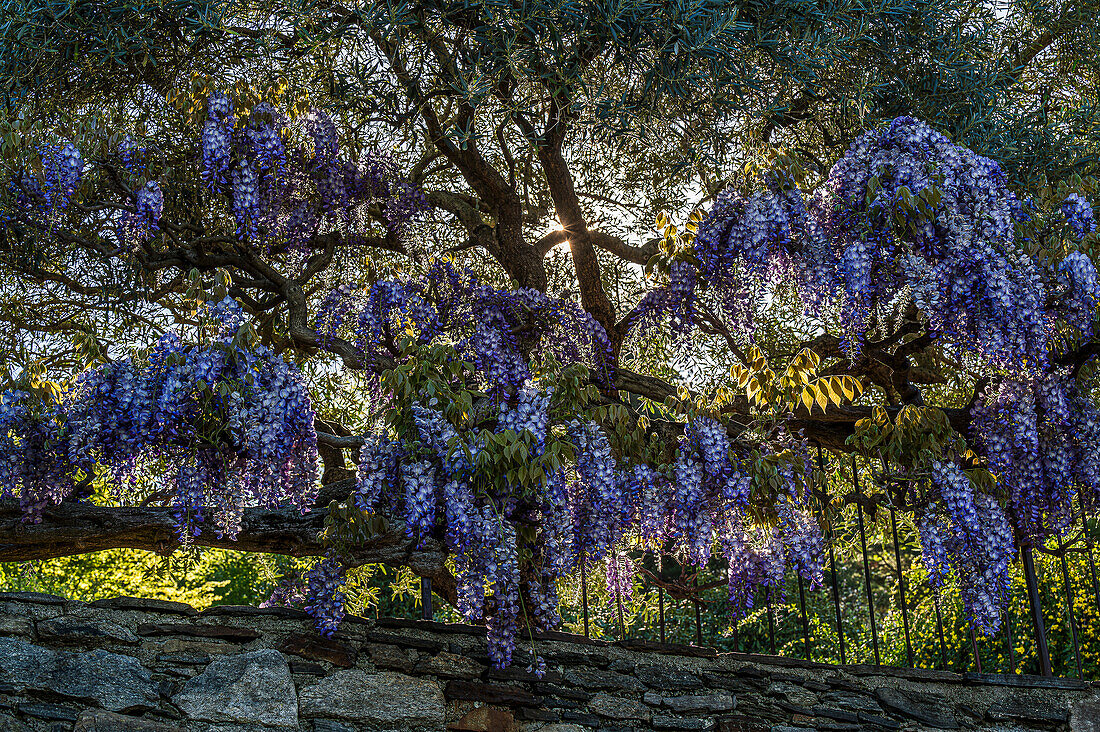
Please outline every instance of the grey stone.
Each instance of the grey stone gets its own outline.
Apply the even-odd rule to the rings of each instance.
[[[701,679],[692,673],[668,666],[650,665],[652,666],[638,666],[635,672],[636,677],[648,686],[660,690],[691,690],[699,688],[703,685]]]
[[[586,732],[584,728],[576,724],[562,723],[554,723],[539,728],[539,732]]]
[[[442,652],[436,655],[421,660],[416,667],[418,672],[451,678],[460,678],[471,679],[479,676],[485,670],[485,666],[471,659],[447,652]]]
[[[37,677],[40,670],[52,664],[57,655],[55,651],[28,643],[24,641],[7,638],[0,638],[0,658],[4,659],[4,663],[0,665],[0,682],[12,683],[18,689],[24,688],[27,683]]]
[[[209,654],[201,653],[190,654],[186,653],[161,653],[156,656],[157,663],[184,665],[205,665],[211,661],[211,657]]]
[[[1100,697],[1095,697],[1084,700],[1073,707],[1070,722],[1070,729],[1074,732],[1100,732]]]
[[[648,704],[654,706],[661,706],[663,699],[662,695],[653,691],[648,691],[643,694],[643,701]]]
[[[67,601],[65,598],[52,594],[33,592],[0,592],[0,601],[16,602],[21,603],[55,605],[64,605]]]
[[[116,623],[103,620],[79,619],[68,615],[38,622],[38,634],[43,641],[52,641],[58,643],[82,643],[111,642],[135,644],[141,641],[132,631]]]
[[[810,708],[818,702],[818,698],[816,694],[798,685],[785,681],[777,681],[769,684],[766,693],[770,696],[781,698],[792,704]]]
[[[102,650],[94,650],[86,653],[59,652],[52,663],[39,669],[39,673],[28,685],[29,689],[46,690],[70,699],[90,701],[110,711],[148,708],[156,704],[159,698],[158,684],[152,680],[150,673],[135,658]]]
[[[369,644],[367,648],[375,666],[388,669],[406,672],[412,671],[414,663],[409,651],[394,645],[386,644]]]
[[[599,690],[627,690],[644,691],[646,686],[633,677],[610,671],[606,671],[588,668],[566,670],[563,674],[564,680],[570,684],[581,687]]]
[[[11,715],[0,711],[0,732],[30,732],[30,728]]]
[[[703,695],[690,695],[671,697],[667,697],[663,700],[665,705],[677,712],[694,712],[698,711],[711,712],[720,712],[733,710],[735,706],[735,698],[729,693],[716,693]]]
[[[50,692],[66,698],[91,702],[112,711],[144,707],[157,702],[157,686],[152,680],[150,674],[135,658],[98,650],[82,653],[57,652],[27,643],[0,637],[0,657],[6,661],[0,668],[0,679],[26,689]]]
[[[354,729],[340,722],[330,720],[318,719],[313,721],[313,732],[355,732]]]
[[[1058,708],[1048,703],[1044,703],[1029,699],[1023,699],[1008,697],[991,705],[987,712],[987,717],[992,721],[1008,721],[1035,722],[1051,724],[1064,723],[1068,722],[1070,715],[1068,710],[1064,708]]]
[[[188,616],[197,616],[199,611],[185,603],[155,599],[120,596],[120,597],[100,599],[90,603],[90,607],[124,610],[133,610],[160,613],[167,613]]]
[[[33,717],[44,720],[54,720],[75,721],[78,717],[78,712],[71,707],[57,704],[24,703],[26,704],[19,704],[17,708],[20,714]]]
[[[652,726],[656,729],[681,730],[709,730],[714,728],[715,722],[713,718],[706,718],[690,717],[686,718],[669,715],[665,715],[655,714],[652,718]]]
[[[88,710],[81,713],[73,728],[73,732],[184,732],[183,728],[177,725],[160,722],[99,710]]]
[[[1,614],[0,617],[0,636],[22,636],[30,638],[34,636],[34,623],[27,617],[20,615]]]
[[[636,699],[630,699],[613,696],[605,692],[599,692],[588,703],[589,709],[598,716],[620,720],[634,720],[647,721],[651,718],[649,708]]]
[[[389,728],[417,726],[443,727],[445,702],[442,690],[437,682],[393,672],[368,673],[360,669],[349,669],[336,672],[311,686],[299,690],[299,710],[303,716],[328,718],[385,725]]]
[[[821,696],[822,703],[828,705],[856,711],[862,711],[874,714],[879,714],[883,711],[881,705],[869,695],[846,691],[835,691],[826,693]]]
[[[945,700],[926,694],[921,694],[919,699],[898,689],[887,687],[880,687],[875,690],[875,697],[884,709],[894,714],[914,719],[930,727],[941,729],[956,729],[960,726],[953,714],[949,711]]]
[[[286,658],[270,648],[236,655],[221,657],[211,663],[202,673],[186,682],[172,700],[189,718],[203,721],[260,724],[276,727],[298,727],[297,711],[298,703]]]

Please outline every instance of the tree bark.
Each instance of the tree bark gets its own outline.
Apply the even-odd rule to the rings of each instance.
[[[116,548],[140,549],[166,555],[180,549],[172,508],[159,507],[107,507],[81,503],[66,503],[44,510],[40,523],[26,523],[17,501],[0,501],[0,562],[28,561],[75,555]],[[217,536],[212,525],[204,524],[194,542],[198,546],[303,557],[324,555],[327,548],[319,541],[327,511],[321,508],[303,515],[294,510],[251,508],[245,510],[237,540]],[[438,540],[428,540],[420,549],[399,527],[368,540],[361,546],[349,548],[340,555],[349,567],[375,563],[407,567],[419,575],[432,579],[433,591],[450,602],[455,602],[455,580],[444,564],[445,552]]]

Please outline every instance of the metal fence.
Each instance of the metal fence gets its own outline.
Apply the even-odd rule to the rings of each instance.
[[[982,637],[969,623],[963,638],[957,637],[959,628],[946,622],[943,601],[931,588],[913,586],[904,567],[919,566],[919,550],[913,528],[903,520],[899,532],[899,510],[890,504],[888,495],[867,491],[869,466],[860,466],[855,456],[834,465],[832,493],[824,485],[814,488],[814,509],[824,529],[827,549],[824,588],[809,594],[803,580],[794,572],[790,605],[763,589],[756,599],[756,613],[721,632],[718,620],[707,623],[720,603],[706,600],[706,593],[718,584],[698,585],[698,573],[686,572],[673,581],[652,568],[639,571],[644,593],[657,592],[657,622],[638,628],[627,628],[622,600],[617,598],[609,635],[625,639],[668,643],[675,625],[682,638],[684,627],[694,625],[694,645],[779,655],[778,634],[787,634],[786,654],[824,663],[884,663],[884,633],[897,652],[891,665],[984,673],[1035,673],[1050,677],[1055,673],[1047,622],[1052,611],[1068,637],[1056,647],[1059,672],[1085,678],[1084,650],[1100,663],[1100,637],[1082,637],[1078,608],[1087,607],[1100,622],[1100,584],[1097,579],[1093,526],[1082,507],[1075,512],[1075,523],[1064,540],[1041,546],[1022,545],[1013,564],[1013,589],[1000,630],[992,637]],[[590,615],[590,578],[582,567],[579,578],[580,626],[586,638],[592,635],[594,622]],[[914,646],[914,621],[929,625],[934,616],[933,642]],[[433,619],[430,580],[421,579],[421,618]],[[1082,593],[1072,585],[1069,559],[1073,557],[1092,592]],[[1042,598],[1036,554],[1046,558],[1048,575],[1043,585],[1048,597]],[[879,532],[882,544],[873,548],[868,540],[872,530]],[[794,607],[793,617],[779,618],[781,608]],[[821,475],[826,474],[823,455],[816,455]],[[1060,577],[1049,578],[1050,564]],[[849,556],[837,556],[845,545]],[[1057,598],[1049,597],[1057,584]],[[824,635],[828,642],[814,644]]]

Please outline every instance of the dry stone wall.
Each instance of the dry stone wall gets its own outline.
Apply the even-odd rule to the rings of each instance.
[[[87,604],[34,593],[0,593],[0,732],[340,732],[448,730],[458,731],[631,732],[638,730],[713,730],[717,732],[763,732],[945,730],[1100,732],[1100,688],[1074,680],[914,671],[855,665],[841,667],[742,654],[718,654],[706,649],[638,643],[607,644],[560,633],[540,636],[537,648],[550,667],[542,680],[522,670],[529,661],[529,645],[518,652],[516,665],[504,671],[489,670],[483,628],[412,621],[349,619],[334,639],[319,638],[302,612],[282,609],[216,607],[200,613],[186,604],[121,597]]]

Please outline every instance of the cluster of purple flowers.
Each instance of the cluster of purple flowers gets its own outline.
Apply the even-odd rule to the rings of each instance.
[[[1088,394],[1081,391],[1069,374],[1055,371],[1022,378],[1005,379],[985,390],[972,409],[973,427],[978,447],[1007,493],[1015,527],[1023,536],[1039,541],[1062,531],[1072,520],[1072,500],[1078,493],[1085,504],[1092,505],[1100,493],[1100,412]]]
[[[320,478],[313,410],[306,386],[296,367],[264,347],[246,350],[235,340],[242,317],[236,304],[228,300],[210,308],[209,320],[222,326],[208,345],[186,345],[173,333],[162,338],[147,359],[122,358],[83,373],[51,413],[29,421],[25,395],[5,396],[3,413],[19,427],[13,444],[7,446],[0,485],[4,495],[21,498],[32,520],[41,507],[73,497],[77,476],[97,474],[102,469],[120,497],[156,489],[170,492],[181,540],[187,543],[201,531],[204,508],[212,509],[216,533],[235,538],[245,506],[294,505],[304,512],[315,501]],[[43,459],[42,446],[50,445],[51,460]]]
[[[1062,203],[1060,209],[1063,216],[1076,237],[1081,238],[1096,230],[1096,223],[1093,208],[1090,202],[1078,193],[1070,193]]]
[[[947,460],[935,460],[931,466],[931,495],[929,504],[918,518],[917,525],[921,540],[923,561],[929,575],[930,584],[935,588],[943,587],[952,567],[958,576],[960,592],[966,611],[978,628],[989,634],[996,632],[1002,619],[1001,609],[1007,600],[1010,587],[1010,564],[1015,554],[1015,540],[1005,511],[995,499],[975,489],[969,477],[955,464]]]
[[[368,156],[362,163],[341,158],[336,126],[326,113],[314,110],[296,125],[307,145],[287,148],[285,140],[293,138],[287,118],[267,102],[255,105],[246,116],[235,115],[230,98],[216,91],[207,100],[208,117],[201,135],[202,176],[212,193],[228,195],[241,239],[254,245],[303,247],[310,237],[326,226],[351,234],[369,228],[370,220],[366,207],[376,203],[382,210],[382,224],[388,235],[402,236],[406,226],[431,208],[422,192],[399,174],[395,165],[380,155]]]
[[[332,557],[325,557],[312,568],[305,576],[306,594],[308,601],[304,609],[315,619],[318,629],[322,635],[331,636],[337,629],[345,614],[345,597],[342,589],[345,578],[345,568],[340,561]]]
[[[627,555],[616,552],[609,555],[606,564],[606,584],[611,597],[626,602],[633,598],[633,579],[636,569],[633,561]]]
[[[932,332],[1007,366],[1045,363],[1054,314],[1048,310],[1047,293],[1059,273],[1043,273],[1016,239],[1016,224],[1031,217],[1007,186],[1007,178],[997,163],[955,144],[923,122],[901,116],[887,127],[862,134],[807,201],[796,187],[778,185],[775,176],[765,177],[765,189],[748,197],[733,192],[722,195],[701,222],[690,257],[676,259],[668,284],[647,293],[636,308],[634,322],[650,324],[671,313],[674,333],[682,339],[696,323],[700,291],[711,290],[730,328],[750,334],[761,288],[781,275],[795,278],[808,309],[819,314],[828,303],[839,305],[843,340],[850,352],[858,352],[872,313],[909,293],[928,319]],[[1063,215],[1078,237],[1095,229],[1092,207],[1075,193],[1062,204]],[[1075,292],[1091,292],[1095,268],[1084,258],[1070,261],[1070,280]],[[1067,299],[1070,322],[1084,323],[1090,299]]]
[[[25,521],[36,522],[40,520],[42,510],[51,505],[57,505],[76,490],[78,471],[69,463],[64,433],[64,417],[58,402],[39,398],[30,392],[18,389],[10,389],[0,393],[0,499],[19,499]]]
[[[158,223],[163,212],[164,202],[164,195],[157,181],[149,181],[135,193],[135,208],[133,212],[127,211],[122,214],[117,230],[118,240],[134,250],[144,242],[155,232],[159,230]]]
[[[31,220],[46,229],[53,230],[58,224],[80,186],[84,172],[84,163],[80,150],[71,142],[63,139],[56,142],[44,144],[37,149],[41,164],[41,175],[26,171],[16,174],[9,182],[9,189],[14,199],[15,206],[9,211],[7,206],[0,214],[0,221],[17,220]]]
[[[610,591],[629,598],[635,567],[622,551],[625,534],[635,530],[651,546],[672,540],[685,560],[698,566],[707,564],[716,541],[730,564],[730,587],[738,608],[750,607],[756,589],[781,587],[789,565],[817,587],[822,575],[823,537],[808,508],[802,463],[783,463],[776,471],[786,486],[780,499],[778,527],[749,533],[751,478],[732,449],[725,427],[713,418],[697,416],[686,430],[671,478],[646,465],[619,465],[603,430],[594,422],[573,418],[560,424],[573,448],[573,464],[552,472],[534,497],[520,486],[502,486],[494,467],[479,468],[478,454],[487,448],[482,430],[457,428],[437,407],[415,404],[406,434],[396,440],[370,435],[361,451],[356,500],[362,510],[402,516],[410,536],[441,538],[455,558],[458,609],[467,619],[487,621],[491,657],[498,668],[509,664],[521,613],[540,629],[558,623],[556,581],[579,567],[605,562]],[[528,456],[543,456],[550,433],[551,391],[529,382],[501,401],[497,431],[510,431],[528,444]],[[538,527],[521,542],[518,525]]]
[[[479,283],[470,273],[445,260],[435,261],[424,279],[379,280],[363,292],[343,285],[333,290],[318,309],[315,326],[324,339],[347,335],[366,356],[402,357],[401,339],[411,332],[420,344],[445,334],[462,357],[476,365],[487,390],[497,397],[517,393],[530,379],[532,354],[552,354],[562,364],[584,362],[602,383],[611,383],[611,345],[603,328],[576,303],[557,299],[531,289],[503,290]]]
[[[1064,316],[1067,322],[1076,328],[1087,338],[1093,336],[1093,321],[1100,296],[1100,284],[1094,264],[1088,257],[1080,252],[1071,251],[1059,265],[1058,271],[1064,291]]]

